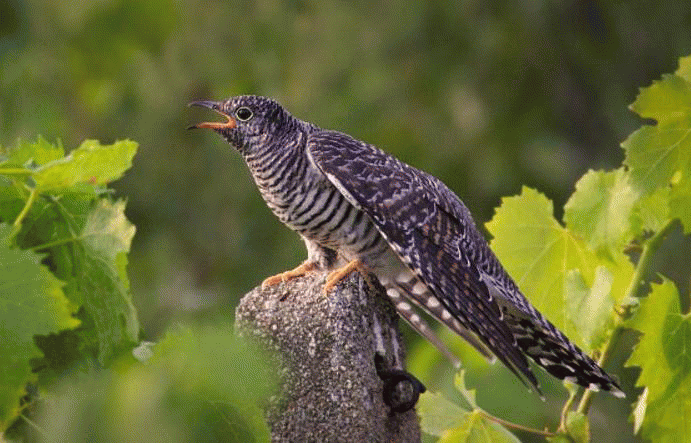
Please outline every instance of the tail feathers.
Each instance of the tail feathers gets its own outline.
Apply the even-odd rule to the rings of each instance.
[[[423,337],[442,353],[452,364],[455,368],[461,368],[461,363],[454,353],[448,349],[448,348],[429,325],[414,309],[412,305],[405,300],[398,288],[394,287],[387,287],[387,294],[394,304],[399,315],[419,334]]]
[[[398,276],[394,282],[386,282],[385,286],[390,296],[396,305],[401,315],[404,315],[398,307],[400,302],[411,302],[463,338],[489,361],[494,362],[496,358],[486,345],[480,341],[474,333],[463,327],[459,321],[450,314],[441,304],[427,287],[411,274],[403,273]],[[399,298],[394,300],[396,293]],[[439,340],[435,335],[435,340]],[[405,297],[405,301],[401,296]]]
[[[620,398],[625,396],[616,381],[609,375],[592,359],[571,342],[557,329],[552,324],[539,314],[541,318],[537,321],[531,318],[520,318],[508,313],[505,317],[522,351],[553,376],[585,387],[597,391],[602,390],[607,391]]]

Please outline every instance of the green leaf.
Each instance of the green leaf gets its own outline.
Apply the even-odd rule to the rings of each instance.
[[[118,141],[111,145],[101,145],[97,140],[87,140],[65,157],[48,163],[37,169],[32,176],[38,189],[42,192],[70,187],[80,183],[99,184],[105,184],[121,177],[124,172],[131,167],[132,159],[137,149],[138,144],[130,140]]]
[[[683,57],[679,59],[679,67],[675,74],[679,76],[690,82],[691,82],[691,56],[686,56],[688,57]]]
[[[634,236],[641,236],[646,232],[656,232],[663,228],[670,218],[670,191],[669,187],[662,187],[638,200],[633,210],[631,223]]]
[[[464,420],[460,425],[445,432],[438,441],[438,443],[520,443],[520,440],[503,427],[487,419],[481,412],[476,410],[467,415]]]
[[[102,365],[123,345],[134,345],[138,340],[139,325],[129,290],[129,282],[126,271],[127,255],[135,229],[127,220],[124,214],[124,202],[112,203],[104,199],[98,200],[92,209],[87,200],[69,194],[53,203],[59,214],[54,216],[61,223],[40,223],[47,231],[41,234],[42,238],[48,236],[56,246],[50,248],[50,255],[57,276],[66,282],[65,293],[72,302],[82,307],[85,323],[91,327],[80,331],[85,341],[95,346],[94,352]],[[49,210],[44,210],[47,220],[53,220]]]
[[[691,233],[691,180],[688,179],[683,181],[680,185],[673,187],[671,192],[670,207],[670,217],[679,219],[682,223],[684,234],[688,234]]]
[[[19,399],[25,395],[25,384],[36,377],[31,372],[30,360],[42,355],[34,340],[34,336],[55,333],[61,330],[77,328],[79,321],[72,316],[74,308],[65,297],[62,290],[63,284],[44,266],[40,264],[41,256],[29,251],[9,248],[5,240],[12,230],[7,224],[0,224],[0,322],[2,326],[0,330],[0,393],[0,430],[4,430],[9,422],[19,414]]]
[[[639,397],[634,407],[632,414],[632,420],[634,424],[634,434],[638,434],[645,418],[646,411],[647,405],[647,395],[649,389],[645,388]]]
[[[83,274],[74,276],[68,281],[68,285],[74,285],[84,296],[84,307],[93,319],[99,343],[99,360],[103,363],[115,349],[125,340],[135,344],[138,340],[139,327],[136,314],[129,291],[129,282],[126,271],[127,255],[136,228],[124,216],[125,202],[112,203],[102,199],[89,214],[84,227],[78,238],[75,248],[83,253],[79,267],[83,267]]]
[[[646,88],[641,88],[640,93],[630,108],[632,110],[644,118],[649,118],[657,120],[661,124],[684,120],[691,114],[691,83],[683,77],[676,75],[665,74],[660,81],[654,81],[652,85]]]
[[[663,284],[653,284],[651,293],[642,301],[634,319],[628,324],[644,333],[626,365],[641,367],[641,372],[636,386],[646,387],[646,394],[639,400],[636,410],[635,420],[639,425],[643,436],[655,442],[668,442],[689,441],[691,437],[691,397],[691,315],[681,313],[678,291],[672,282],[663,278]]]
[[[640,194],[631,185],[628,180],[628,175],[623,168],[608,172],[600,171],[589,171],[577,182],[575,191],[566,204],[564,218],[566,225],[570,230],[584,238],[593,249],[610,257],[620,250],[631,232],[631,213]]]
[[[584,415],[574,411],[569,411],[567,414],[566,427],[566,434],[559,434],[556,436],[547,438],[547,441],[551,443],[586,443],[590,442],[590,432],[588,418]]]
[[[685,178],[688,181],[689,169],[689,156],[691,152],[691,120],[685,121],[675,121],[664,125],[652,126],[644,126],[631,134],[622,144],[626,152],[625,164],[630,168],[632,182],[640,189],[646,193],[652,192],[659,187],[668,185],[676,172],[683,169]]]
[[[622,145],[626,153],[625,163],[630,169],[632,183],[648,195],[661,187],[670,186],[670,216],[681,219],[686,233],[691,232],[691,86],[690,71],[691,57],[680,58],[680,66],[675,75],[667,75],[647,88],[643,88],[631,108],[641,116],[656,119],[658,124],[654,126],[647,125],[634,132]]]
[[[420,417],[420,424],[423,432],[440,437],[439,442],[520,442],[517,438],[502,426],[489,420],[481,411],[477,409],[470,411],[448,400],[440,394],[428,392],[421,395],[417,405],[417,410]],[[462,374],[456,376],[455,382],[465,397],[474,403],[474,391],[468,391],[465,387]]]
[[[441,436],[448,430],[460,426],[471,412],[446,399],[444,396],[438,393],[425,392],[421,394],[417,406],[417,410],[420,417],[420,425],[423,432],[437,436]]]
[[[569,300],[572,295],[566,288],[567,271],[578,269],[586,286],[593,286],[597,266],[605,266],[613,276],[611,297],[616,302],[622,299],[633,272],[632,265],[623,253],[617,253],[611,260],[597,255],[581,238],[562,226],[553,216],[553,204],[543,195],[534,190],[524,187],[520,196],[504,198],[494,217],[486,226],[494,238],[490,245],[506,269],[533,304],[580,347],[588,350],[587,344],[581,337],[580,332],[569,319],[569,306],[580,303],[582,295],[578,295],[575,301]]]
[[[568,271],[565,278],[565,286],[567,305],[567,318],[578,332],[587,349],[595,349],[606,339],[606,331],[613,326],[613,319],[612,314],[614,305],[614,301],[611,296],[611,291],[613,278],[610,272],[604,266],[598,266],[595,271],[595,277],[591,288],[586,284],[580,271],[576,270]]]
[[[7,152],[5,161],[0,162],[0,173],[2,173],[2,168],[10,165],[20,167],[25,166],[30,163],[40,166],[51,161],[64,157],[64,149],[59,141],[56,146],[48,142],[42,137],[38,136],[36,142],[30,142],[18,141],[17,146],[11,149]]]

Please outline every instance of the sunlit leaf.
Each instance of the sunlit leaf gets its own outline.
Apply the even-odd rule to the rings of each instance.
[[[585,344],[587,349],[594,349],[605,340],[607,330],[612,327],[614,301],[611,296],[612,280],[612,274],[603,266],[597,266],[592,287],[586,284],[579,270],[567,271],[565,282],[567,319],[571,322]]]
[[[663,126],[644,126],[633,133],[621,144],[626,152],[625,164],[629,166],[633,183],[648,194],[656,189],[669,183],[676,172],[682,169],[686,171],[686,179],[688,179],[689,157],[691,153],[691,115],[688,121],[674,121]]]
[[[664,74],[661,80],[653,82],[649,87],[641,88],[640,92],[634,103],[629,107],[642,117],[649,118],[657,120],[659,124],[663,124],[686,119],[691,113],[691,83],[686,78],[676,75]]]
[[[416,408],[420,417],[420,425],[423,432],[437,436],[441,436],[448,430],[460,426],[471,412],[461,407],[447,399],[442,395],[438,393],[425,392],[421,394]]]
[[[685,235],[691,233],[691,179],[687,179],[681,184],[673,187],[671,192],[670,207],[670,217],[680,219]]]
[[[62,146],[59,142],[55,145],[51,144],[42,137],[38,136],[36,142],[18,141],[16,146],[8,150],[5,154],[5,160],[0,160],[0,167],[6,167],[10,165],[18,167],[27,165],[28,163],[39,166],[43,165],[51,161],[59,159],[64,156],[64,150]],[[0,147],[0,152],[4,151]]]
[[[670,186],[670,215],[681,220],[685,233],[691,232],[691,83],[689,77],[689,67],[691,57],[680,58],[680,67],[674,75],[666,75],[646,88],[642,88],[631,108],[641,116],[657,120],[657,125],[647,125],[634,132],[622,145],[626,153],[625,163],[630,169],[632,181],[637,187],[646,193],[651,193],[664,186]]]
[[[569,411],[567,415],[566,426],[566,433],[556,435],[558,436],[546,438],[549,443],[590,443],[590,432],[588,418],[584,415],[575,411]]]
[[[529,188],[523,188],[520,196],[504,198],[493,219],[486,226],[494,237],[491,246],[509,273],[516,281],[522,291],[543,314],[570,337],[582,348],[588,349],[587,344],[581,337],[581,332],[569,319],[570,295],[566,288],[567,272],[575,269],[579,271],[585,285],[592,287],[595,277],[595,269],[599,266],[605,266],[613,276],[611,296],[615,302],[622,299],[634,268],[622,253],[617,253],[611,260],[598,256],[581,238],[562,226],[553,216],[552,203],[543,195]]]
[[[689,441],[691,437],[691,421],[687,419],[691,414],[691,315],[681,313],[678,290],[671,281],[664,279],[662,284],[654,284],[651,292],[642,302],[640,308],[629,325],[641,331],[643,335],[627,363],[627,366],[637,366],[642,369],[636,385],[646,388],[646,396],[639,402],[635,419],[645,437],[657,442]]]
[[[646,232],[654,232],[658,231],[664,227],[670,217],[670,190],[667,186],[658,189],[654,192],[639,199],[633,210],[631,223],[633,232],[635,236],[641,236]]]
[[[111,145],[102,145],[96,140],[86,140],[77,148],[71,152],[65,157],[48,163],[37,169],[32,176],[39,190],[44,191],[63,188],[73,186],[79,183],[100,184],[106,184],[121,177],[124,172],[131,167],[132,159],[137,149],[137,143],[127,140],[115,142]]]
[[[489,420],[480,412],[476,410],[467,415],[460,425],[443,433],[437,443],[520,443],[520,440],[503,427]]]
[[[639,194],[629,183],[628,174],[621,167],[616,170],[607,172],[601,171],[589,171],[576,183],[576,190],[564,207],[564,218],[566,225],[570,230],[584,238],[592,248],[611,257],[616,251],[620,250],[631,231],[631,213]]]

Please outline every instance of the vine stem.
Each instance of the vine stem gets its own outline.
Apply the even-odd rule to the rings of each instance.
[[[23,168],[0,168],[0,174],[7,175],[26,175],[34,173],[31,170]]]
[[[620,313],[618,311],[615,319],[615,325],[612,333],[607,341],[597,362],[603,368],[609,359],[616,348],[625,329],[625,323],[633,314],[629,307],[634,306],[641,297],[640,291],[645,283],[645,278],[649,272],[654,254],[660,247],[663,241],[672,229],[674,225],[674,219],[671,219],[655,234],[649,239],[643,247],[642,252],[635,269],[630,283],[627,289],[621,306],[625,309]],[[585,390],[577,408],[577,412],[586,415],[591,404],[594,391],[590,390]]]
[[[477,412],[484,417],[489,420],[499,424],[505,427],[523,431],[548,437],[553,437],[558,435],[546,430],[540,430],[524,426],[507,421],[492,415],[483,410],[477,408]]]

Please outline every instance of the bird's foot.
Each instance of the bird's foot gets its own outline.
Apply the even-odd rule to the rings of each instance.
[[[368,286],[373,287],[373,285],[368,276],[369,276],[370,271],[360,259],[354,259],[344,266],[333,271],[328,275],[322,292],[326,295],[347,276],[354,271],[358,271],[363,277],[368,285]]]
[[[269,277],[264,280],[261,285],[263,290],[280,283],[289,281],[298,277],[303,276],[309,272],[315,270],[317,267],[317,263],[310,261],[305,261],[294,269]]]

